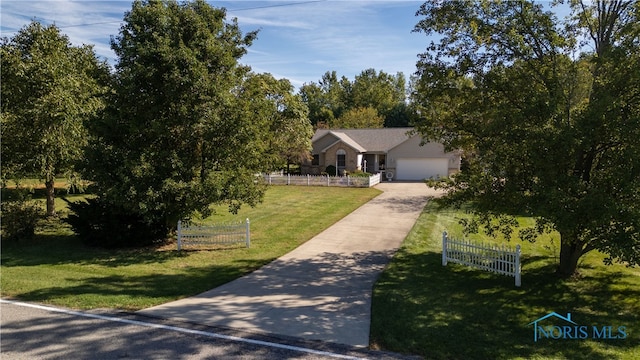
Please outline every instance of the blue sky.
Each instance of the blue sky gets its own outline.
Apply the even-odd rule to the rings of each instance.
[[[325,72],[335,70],[339,76],[345,76],[351,79],[365,69],[372,68],[392,74],[403,72],[407,78],[414,72],[418,54],[423,52],[430,41],[424,34],[411,32],[419,19],[415,14],[422,2],[418,1],[346,0],[310,1],[306,0],[284,1],[208,1],[212,6],[227,8],[227,19],[236,17],[242,31],[247,32],[260,29],[258,37],[241,62],[252,67],[253,71],[260,73],[270,73],[277,78],[288,78],[296,88],[304,83],[318,82]],[[68,36],[74,45],[92,44],[99,57],[106,58],[112,65],[116,61],[109,45],[110,37],[117,35],[125,12],[130,9],[131,1],[109,1],[33,0],[27,1],[3,0],[0,4],[2,36],[10,36],[34,19],[46,24],[54,23]]]

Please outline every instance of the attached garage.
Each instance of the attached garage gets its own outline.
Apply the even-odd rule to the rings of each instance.
[[[448,158],[401,158],[397,160],[396,172],[397,172],[395,179],[400,180],[422,180],[432,178],[444,177],[448,176]]]

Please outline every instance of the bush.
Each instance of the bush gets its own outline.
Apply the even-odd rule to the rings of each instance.
[[[337,176],[337,169],[334,165],[331,165],[327,166],[325,171],[328,175],[333,176]]]
[[[80,236],[86,245],[108,248],[140,247],[160,243],[166,239],[168,230],[164,224],[146,221],[140,214],[131,213],[128,209],[109,203],[100,198],[93,198],[83,202],[68,202],[71,213],[65,221],[70,224],[76,234]]]
[[[352,177],[370,177],[371,175],[370,173],[362,171],[363,170],[355,170],[357,171],[351,172],[348,175]]]
[[[43,207],[39,204],[32,201],[24,200],[3,202],[1,208],[3,239],[8,241],[29,240],[34,238],[36,226],[44,211]]]

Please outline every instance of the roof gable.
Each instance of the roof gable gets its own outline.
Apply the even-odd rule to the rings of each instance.
[[[336,143],[341,141],[350,147],[354,149],[359,152],[365,152],[368,150],[363,147],[357,142],[355,141],[347,135],[341,132],[330,131],[332,132],[329,132],[338,138],[338,140],[322,150],[323,152],[325,151]]]

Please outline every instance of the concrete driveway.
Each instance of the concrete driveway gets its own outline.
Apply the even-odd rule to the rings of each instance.
[[[376,187],[384,192],[326,230],[291,252],[250,274],[202,294],[139,311],[141,315],[185,321],[203,325],[228,327],[241,330],[365,347],[369,345],[372,288],[376,280],[413,226],[429,198],[438,196],[442,193],[428,187],[424,183],[384,182]]]

